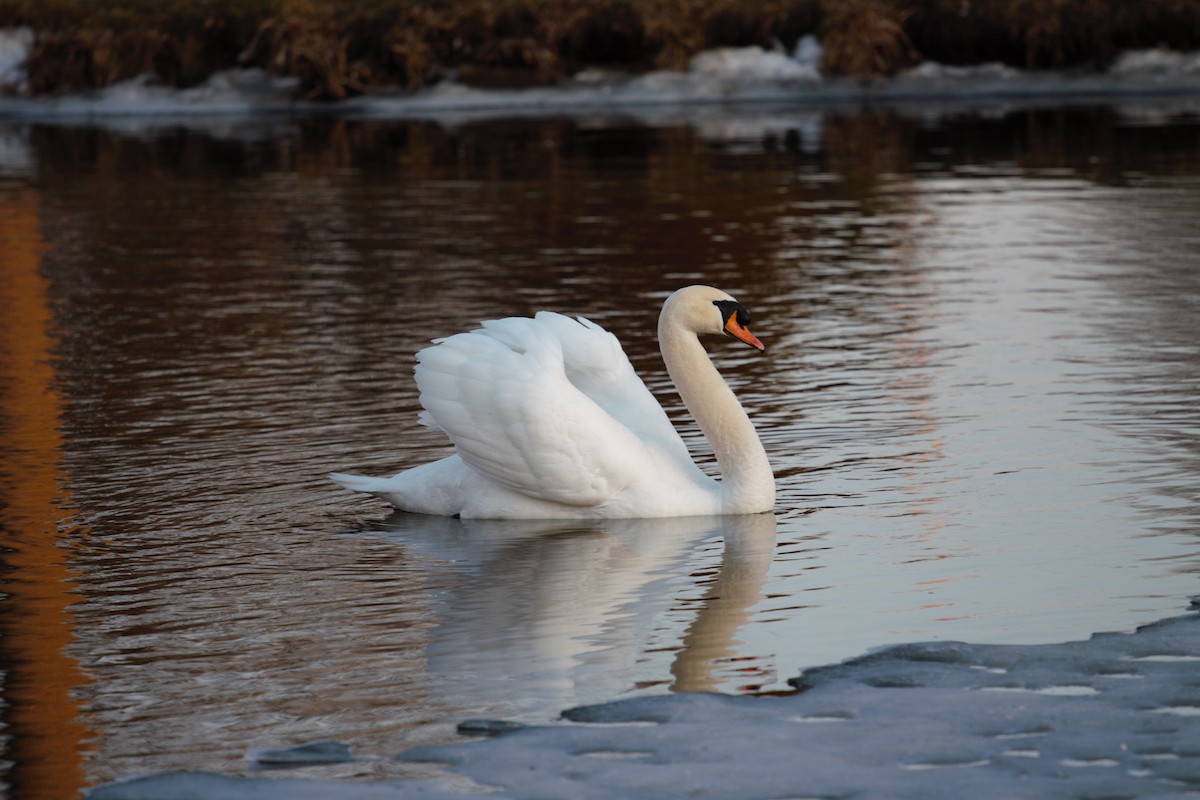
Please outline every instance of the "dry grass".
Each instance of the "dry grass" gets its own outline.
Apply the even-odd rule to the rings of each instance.
[[[339,99],[391,84],[413,89],[436,82],[453,70],[465,82],[485,85],[549,84],[592,64],[639,71],[682,67],[699,51],[715,46],[792,45],[803,35],[818,34],[825,48],[823,66],[827,73],[861,79],[892,74],[924,58],[955,64],[994,61],[1032,68],[1105,64],[1123,49],[1164,44],[1181,49],[1200,48],[1200,0],[753,0],[284,0],[0,0],[0,26],[29,25],[38,33],[27,66],[31,91],[43,95],[98,88],[148,72],[167,85],[194,86],[219,69],[252,65],[299,79],[299,92],[310,98]]]
[[[826,14],[822,28],[821,41],[824,47],[821,66],[823,74],[864,79],[891,75],[918,62],[920,59],[904,29],[906,11],[880,0],[855,0],[840,5]]]

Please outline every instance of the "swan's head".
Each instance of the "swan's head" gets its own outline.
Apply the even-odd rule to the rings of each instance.
[[[671,319],[698,334],[727,334],[759,350],[765,350],[765,346],[748,328],[752,318],[743,305],[730,295],[716,288],[702,285],[694,285],[679,289],[668,298],[663,308],[662,320]]]

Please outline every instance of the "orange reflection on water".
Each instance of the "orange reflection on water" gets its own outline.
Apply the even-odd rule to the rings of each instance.
[[[6,758],[13,764],[6,779],[13,796],[48,798],[77,797],[84,785],[82,762],[90,733],[79,720],[80,709],[72,691],[87,680],[77,664],[65,651],[74,638],[71,608],[75,586],[65,551],[59,547],[59,520],[64,499],[59,420],[62,404],[51,361],[52,339],[46,281],[38,271],[45,248],[39,232],[37,196],[31,191],[0,193],[0,349],[0,532],[3,536],[4,599],[0,609],[0,663],[7,672],[4,694],[8,740]]]

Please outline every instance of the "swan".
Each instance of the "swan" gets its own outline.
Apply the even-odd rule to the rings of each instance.
[[[332,472],[330,478],[348,489],[373,494],[404,511],[469,519],[605,519],[750,514],[772,511],[775,497],[774,475],[751,420],[712,363],[698,336],[725,333],[761,351],[766,346],[749,331],[750,315],[738,301],[718,288],[696,285],[678,289],[666,299],[657,325],[660,349],[671,380],[714,450],[722,476],[718,482],[699,469],[663,409],[635,372],[615,336],[589,320],[543,311],[532,318],[507,318],[482,322],[482,328],[440,339],[417,353],[416,379],[422,407],[418,422],[444,432],[455,446],[455,454],[384,479]]]

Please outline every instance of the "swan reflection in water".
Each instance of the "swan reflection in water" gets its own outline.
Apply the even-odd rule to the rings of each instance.
[[[774,554],[776,522],[773,514],[592,521],[486,521],[431,517],[398,513],[373,533],[401,539],[412,556],[424,560],[432,608],[440,620],[427,647],[427,665],[440,701],[477,713],[503,714],[511,718],[544,719],[569,706],[611,699],[639,688],[693,691],[722,689],[717,672],[736,650],[736,633],[749,620]],[[702,562],[701,549],[723,539],[723,552],[716,577]]]

